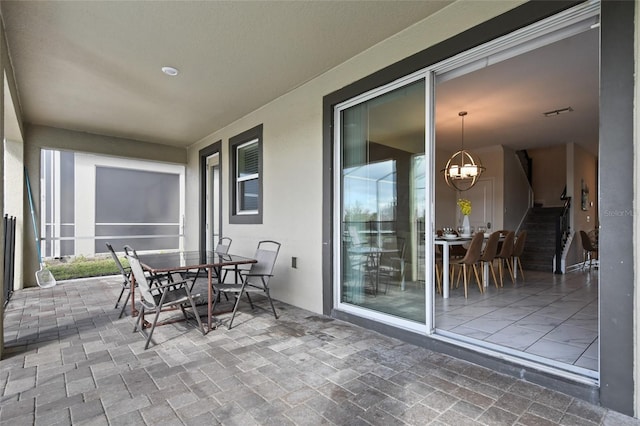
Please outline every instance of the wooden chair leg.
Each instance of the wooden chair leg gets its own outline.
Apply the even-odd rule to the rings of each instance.
[[[515,286],[515,277],[512,264],[511,263],[510,259],[506,259],[507,267],[510,274],[511,280],[512,278],[512,282]]]
[[[482,281],[481,282],[478,272],[476,263],[475,265],[474,263],[473,268],[474,274],[476,279],[479,290],[481,294],[484,292]]]
[[[495,269],[493,263],[494,262],[489,262],[490,271],[491,271],[493,278],[494,284],[496,288],[500,288],[498,286],[498,282],[496,278]]]
[[[464,277],[464,290],[465,300],[467,297],[467,265],[463,263],[462,270]]]
[[[525,279],[525,278],[521,262],[519,257],[516,257],[517,267],[518,265],[521,275],[523,282]]]

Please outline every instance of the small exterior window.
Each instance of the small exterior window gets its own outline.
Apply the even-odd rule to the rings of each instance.
[[[230,223],[241,223],[262,224],[262,124],[230,139],[231,165],[231,186],[230,190],[231,202]]]

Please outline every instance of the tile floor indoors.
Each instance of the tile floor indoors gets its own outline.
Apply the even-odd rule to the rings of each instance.
[[[435,301],[435,323],[438,330],[523,352],[530,355],[565,364],[592,371],[598,371],[598,274],[595,268],[590,271],[580,270],[562,275],[533,271],[524,271],[525,279],[518,277],[514,286],[509,277],[504,278],[504,286],[498,289],[494,286],[492,277],[484,293],[480,294],[475,282],[470,283],[466,300],[462,284],[451,290],[449,300],[437,295]],[[424,286],[407,282],[405,292],[400,291],[397,282],[388,286],[387,293],[380,292],[376,295],[368,294],[362,306],[424,323]]]
[[[640,425],[640,421],[549,389],[333,319],[277,302],[278,321],[265,309],[250,310],[244,303],[232,331],[222,327],[203,336],[191,325],[181,322],[159,327],[154,338],[157,344],[144,351],[142,335],[132,332],[134,320],[129,316],[120,319],[113,305],[120,287],[116,277],[62,282],[52,289],[34,288],[15,292],[4,313],[5,350],[0,365],[0,425],[156,425],[251,424],[294,425],[402,425],[406,424],[425,425]]]
[[[470,288],[467,300],[460,288],[454,291],[449,300],[436,299],[436,328],[491,343],[509,347],[516,350],[591,370],[598,371],[598,271],[594,269],[590,272],[578,271],[561,275],[530,271],[525,271],[525,280],[518,278],[515,285],[508,278],[504,282],[504,287],[498,289],[491,283],[483,294],[479,294],[477,287]]]

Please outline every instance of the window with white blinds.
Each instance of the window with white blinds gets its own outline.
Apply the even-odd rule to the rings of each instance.
[[[231,200],[230,223],[262,223],[262,124],[230,139],[231,163],[231,180],[230,196]]]
[[[259,185],[259,153],[258,140],[256,139],[239,146],[238,145],[236,158],[237,162],[236,189],[237,209],[236,213],[240,214],[247,213],[258,213]]]

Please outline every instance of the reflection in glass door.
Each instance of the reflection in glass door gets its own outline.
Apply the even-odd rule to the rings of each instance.
[[[207,157],[206,164],[207,171],[206,176],[207,199],[206,226],[206,249],[209,251],[214,250],[220,237],[220,225],[221,221],[220,214],[220,175],[219,152]]]
[[[420,323],[425,323],[425,267],[424,237],[425,203],[425,80],[415,81],[377,96],[373,96],[339,107],[341,210],[341,269],[339,303],[345,304]]]

